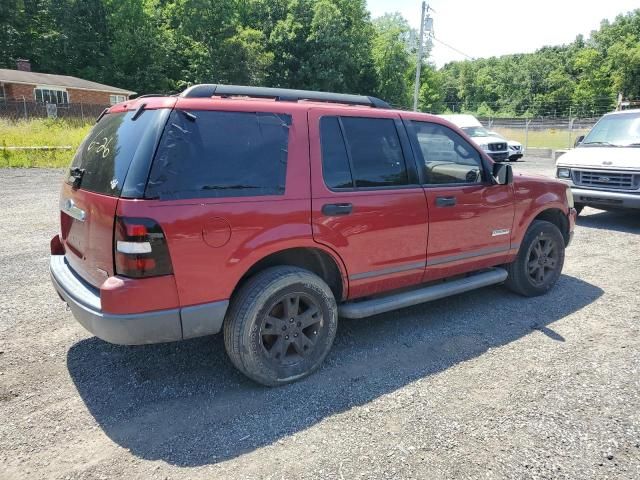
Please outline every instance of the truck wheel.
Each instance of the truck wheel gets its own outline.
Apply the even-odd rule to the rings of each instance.
[[[284,266],[266,269],[252,277],[241,288],[233,298],[224,325],[224,342],[227,353],[233,364],[245,375],[263,385],[274,386],[289,383],[300,379],[317,370],[331,348],[337,329],[338,316],[336,302],[331,290],[323,280],[311,272],[297,267]]]
[[[554,224],[546,221],[535,220],[528,229],[519,250],[516,260],[507,266],[508,276],[505,284],[510,290],[525,296],[537,296],[546,293],[557,281],[563,268],[565,252],[565,243],[562,234]]]
[[[583,210],[585,206],[586,205],[580,204],[575,204],[574,207],[576,209],[577,215],[580,215]]]

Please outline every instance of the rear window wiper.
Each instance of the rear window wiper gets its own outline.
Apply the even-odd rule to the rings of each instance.
[[[69,179],[68,179],[73,189],[79,189],[83,177],[85,173],[85,169],[82,169],[78,167],[70,168]]]

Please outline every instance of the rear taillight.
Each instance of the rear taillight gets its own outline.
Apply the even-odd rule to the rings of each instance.
[[[163,230],[156,221],[146,218],[139,218],[117,217],[116,221],[114,241],[115,274],[133,278],[141,278],[172,274],[172,266],[167,243]]]

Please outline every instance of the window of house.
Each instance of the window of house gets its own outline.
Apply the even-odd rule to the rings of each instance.
[[[124,102],[126,99],[125,95],[110,95],[109,97],[110,105],[114,105],[118,103]]]
[[[68,104],[69,100],[67,91],[63,89],[48,88],[42,87],[37,87],[34,91],[34,95],[36,102],[42,103],[63,104]]]

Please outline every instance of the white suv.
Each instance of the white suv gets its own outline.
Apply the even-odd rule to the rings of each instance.
[[[556,177],[570,184],[574,197],[576,209],[580,212],[586,205],[601,209],[633,208],[640,209],[640,109],[608,113],[604,115],[586,136],[577,138],[576,147],[560,157],[556,164]]]
[[[509,160],[511,154],[509,149],[507,140],[486,130],[478,120],[473,115],[465,114],[450,114],[448,115],[439,115],[439,116],[459,127],[484,151],[495,161],[499,162]]]

